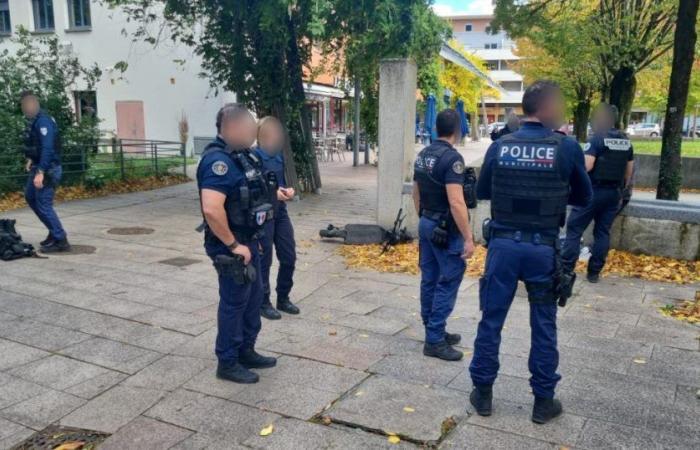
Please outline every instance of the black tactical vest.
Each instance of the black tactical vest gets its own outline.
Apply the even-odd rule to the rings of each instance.
[[[562,156],[561,143],[564,136],[556,135],[538,139],[529,139],[508,135],[500,140],[497,152],[497,158],[492,177],[492,197],[491,204],[492,218],[499,224],[523,230],[534,230],[558,228],[564,224],[569,194],[569,180],[563,180],[559,172],[559,167]]]
[[[623,133],[617,130],[610,130],[602,140],[604,146],[602,151],[598,154],[593,168],[590,173],[590,177],[594,185],[608,185],[618,187],[622,186],[624,179],[627,164],[632,148],[629,138]]]
[[[258,157],[250,150],[234,151],[222,146],[219,142],[212,142],[205,149],[202,156],[214,151],[220,151],[228,157],[230,163],[234,165],[246,176],[246,182],[232,195],[228,196],[224,204],[227,214],[230,229],[236,234],[238,239],[245,241],[249,240],[252,236],[261,231],[265,223],[273,219],[274,211],[273,205],[275,201],[278,184],[274,172],[263,172],[262,164]],[[207,226],[206,233],[206,240],[214,237]]]
[[[414,164],[415,179],[418,184],[420,199],[420,206],[421,210],[426,210],[436,213],[448,213],[450,210],[445,184],[437,181],[431,173],[432,169],[437,166],[441,158],[451,147],[445,142],[439,141],[422,150],[419,154]]]
[[[41,153],[41,131],[37,125],[37,122],[40,116],[47,114],[42,111],[40,111],[34,119],[27,122],[24,133],[24,156],[35,164],[40,163]],[[61,154],[61,140],[57,129],[54,133],[54,152],[57,156]],[[49,118],[53,121],[55,126],[55,120],[49,116]]]

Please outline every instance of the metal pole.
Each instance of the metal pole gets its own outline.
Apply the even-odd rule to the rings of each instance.
[[[183,174],[186,178],[187,176],[187,159],[186,148],[186,144],[184,141],[181,145],[181,150],[183,157]]]
[[[125,179],[125,172],[124,157],[123,142],[120,138],[119,142],[120,160],[120,168],[122,181],[126,180]]]
[[[353,166],[356,167],[359,165],[359,156],[360,134],[360,97],[361,87],[359,78],[355,78],[354,87],[354,110],[353,131],[354,135],[353,140]]]
[[[154,159],[155,173],[157,177],[158,174],[158,162],[157,145],[156,143],[152,143],[151,145],[153,157]]]

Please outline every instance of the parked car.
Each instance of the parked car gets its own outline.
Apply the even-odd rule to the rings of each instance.
[[[687,137],[693,137],[693,133],[695,137],[700,137],[700,125],[696,125],[694,130],[694,134],[692,131],[692,127],[688,128],[683,131],[683,135]]]
[[[494,122],[490,124],[489,123],[488,132],[491,133],[494,131],[499,131],[503,128],[505,127],[506,123],[504,122]]]
[[[629,126],[626,131],[628,135],[632,136],[641,137],[659,137],[661,134],[661,128],[659,124],[653,123],[642,123]]]

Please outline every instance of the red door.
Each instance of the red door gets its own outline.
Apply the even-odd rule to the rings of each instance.
[[[145,135],[144,107],[142,101],[116,101],[117,128],[117,137],[120,139],[128,139],[145,140]]]

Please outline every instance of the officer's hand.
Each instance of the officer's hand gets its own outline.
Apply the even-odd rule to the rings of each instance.
[[[44,174],[40,172],[37,172],[37,173],[34,177],[33,183],[35,188],[39,190],[43,188],[44,178]]]
[[[248,247],[244,245],[238,245],[233,251],[234,254],[242,256],[244,260],[244,264],[247,265],[249,264],[252,258],[252,256],[249,247]]]
[[[288,190],[283,188],[279,188],[277,192],[277,199],[280,201],[288,201],[293,197],[288,195]]]
[[[465,241],[464,249],[464,253],[462,255],[462,259],[466,260],[472,257],[474,253],[475,249],[475,245],[473,239],[470,239]]]
[[[28,172],[31,170],[32,162],[31,160],[27,160],[25,168],[25,171]]]
[[[295,194],[295,189],[290,187],[291,188],[285,188],[285,193],[290,200],[294,198]]]

